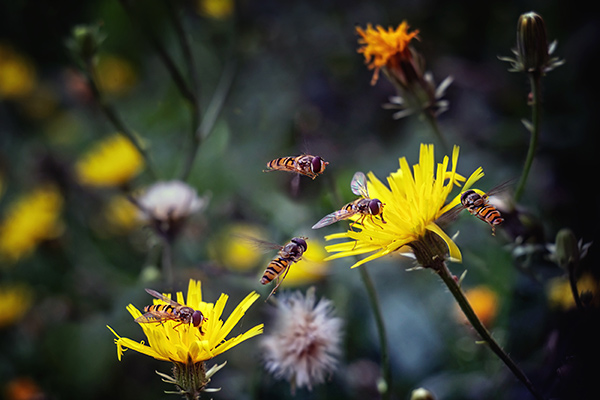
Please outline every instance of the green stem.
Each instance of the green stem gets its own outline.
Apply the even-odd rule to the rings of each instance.
[[[521,177],[517,185],[514,196],[515,201],[518,201],[521,197],[524,191],[530,170],[535,157],[539,138],[541,121],[541,73],[530,73],[529,75],[532,98],[532,117],[530,129],[530,140],[529,147]]]
[[[450,148],[445,138],[440,129],[436,116],[430,111],[426,110],[424,114],[434,134],[441,144],[445,154],[450,154]]]
[[[577,288],[577,279],[575,273],[576,263],[571,261],[568,265],[568,273],[571,291],[576,304],[577,310],[583,310],[583,304]]]
[[[366,289],[371,307],[374,315],[377,328],[380,345],[382,369],[382,376],[385,382],[385,388],[381,391],[382,399],[390,399],[392,380],[387,336],[383,317],[375,286],[364,264],[358,268],[360,272],[361,278]]]
[[[143,157],[147,168],[153,179],[157,179],[158,175],[154,169],[152,160],[145,146],[141,143],[136,135],[129,128],[122,119],[119,114],[114,108],[106,99],[100,90],[97,84],[95,69],[92,61],[88,60],[84,65],[85,69],[84,72],[89,86],[95,99],[103,113],[115,128],[119,132],[128,138]]]
[[[543,397],[537,391],[524,373],[509,356],[499,345],[493,338],[489,332],[481,322],[475,313],[461,288],[447,267],[444,261],[440,259],[439,262],[432,266],[435,272],[439,275],[454,297],[463,312],[472,326],[482,339],[487,343],[490,348],[504,363],[510,370],[527,388],[534,397],[539,400],[543,400]]]

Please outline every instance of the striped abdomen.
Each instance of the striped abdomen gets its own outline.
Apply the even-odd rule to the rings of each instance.
[[[175,311],[175,307],[172,306],[167,304],[160,304],[156,305],[149,305],[144,307],[144,312],[157,313],[164,313],[175,314],[174,309]]]
[[[267,163],[267,168],[278,170],[276,169],[295,170],[296,168],[296,162],[295,164],[296,157],[294,156],[289,156],[287,157],[281,157],[273,160]]]
[[[495,229],[496,225],[500,225],[504,220],[501,215],[499,211],[493,206],[487,203],[486,205],[470,210],[472,214],[476,216],[483,221],[487,222],[492,228],[492,231],[495,235]]]
[[[265,271],[261,279],[261,284],[267,284],[272,281],[287,268],[292,261],[291,259],[287,259],[282,257],[277,257],[270,262]]]

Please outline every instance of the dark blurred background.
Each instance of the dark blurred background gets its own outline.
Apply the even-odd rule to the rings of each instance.
[[[450,265],[456,276],[466,269],[465,287],[484,285],[498,295],[492,333],[549,399],[595,398],[592,361],[598,352],[597,291],[585,314],[571,307],[554,307],[549,299],[549,282],[566,274],[551,261],[545,248],[565,226],[586,243],[595,241],[598,222],[595,169],[596,161],[597,68],[600,51],[600,20],[591,3],[558,1],[479,2],[413,1],[236,1],[233,13],[219,16],[201,11],[201,2],[181,2],[200,78],[202,106],[206,109],[224,70],[233,65],[235,77],[213,132],[202,144],[188,182],[201,194],[211,192],[211,204],[176,246],[177,290],[185,290],[189,277],[202,279],[205,298],[215,300],[221,292],[230,293],[234,304],[253,289],[266,294],[256,278],[265,262],[241,275],[224,268],[209,249],[225,228],[240,221],[259,225],[278,243],[303,232],[315,237],[345,229],[337,224],[315,234],[310,225],[352,197],[348,186],[354,171],[373,171],[381,180],[397,169],[399,156],[418,163],[419,144],[436,142],[427,125],[415,117],[397,121],[381,105],[396,93],[384,78],[371,87],[371,74],[357,50],[356,25],[396,26],[404,20],[421,33],[416,43],[437,83],[449,75],[455,78],[446,95],[451,107],[438,121],[449,143],[461,146],[459,172],[467,175],[480,165],[487,174],[478,184],[484,190],[520,175],[530,137],[520,120],[530,118],[527,76],[508,72],[509,65],[497,57],[513,55],[518,15],[533,10],[545,18],[549,39],[559,41],[555,54],[567,62],[543,78],[543,126],[538,152],[520,208],[534,221],[525,247],[507,229],[492,238],[486,225],[464,216],[456,224],[464,263]],[[145,305],[152,250],[144,229],[117,235],[96,232],[91,221],[105,194],[75,187],[70,176],[73,163],[92,144],[114,130],[79,83],[76,66],[64,43],[75,25],[99,23],[106,36],[99,53],[126,61],[133,76],[127,87],[109,98],[130,126],[150,143],[157,170],[164,179],[176,176],[188,140],[189,110],[138,24],[114,1],[3,1],[0,5],[0,45],[26,56],[35,70],[36,87],[45,89],[21,98],[0,98],[0,162],[4,192],[0,198],[0,213],[21,193],[48,178],[61,184],[65,192],[65,233],[14,266],[0,267],[2,283],[27,282],[34,290],[34,303],[20,321],[0,328],[0,382],[5,398],[22,399],[4,389],[24,378],[47,399],[163,398],[169,388],[153,371],[168,372],[169,365],[129,351],[119,363],[108,324],[125,337],[144,339],[124,309],[127,304]],[[388,328],[394,378],[393,399],[408,399],[412,390],[423,385],[443,399],[532,399],[485,346],[476,345],[471,331],[455,320],[449,295],[428,271],[405,272],[412,264],[395,257],[367,264],[376,282]],[[379,354],[376,331],[360,278],[347,259],[331,262],[329,276],[317,282],[319,296],[331,297],[345,321],[344,357],[328,384],[297,393],[296,398],[377,398],[371,373],[377,373]],[[214,378],[213,386],[224,388],[214,399],[291,398],[288,385],[265,374],[255,341],[250,340],[215,360],[229,365]],[[330,163],[325,174],[314,181],[303,177],[295,190],[288,174],[262,174],[265,163],[274,157],[306,153],[320,155]],[[163,1],[136,3],[143,19],[180,64],[183,58]],[[260,300],[241,323],[246,329],[258,321],[268,323],[269,307]],[[580,266],[598,279],[598,256],[593,244]],[[136,188],[151,183],[149,174],[141,174],[133,184]]]

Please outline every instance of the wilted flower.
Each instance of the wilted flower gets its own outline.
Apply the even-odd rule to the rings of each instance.
[[[198,197],[196,190],[185,183],[181,181],[173,181],[157,182],[150,187],[141,195],[137,197],[135,201],[140,210],[139,214],[140,218],[153,226],[160,234],[171,237],[177,233],[186,219],[194,213],[202,209],[207,203],[208,199]]]
[[[76,162],[75,169],[78,180],[81,184],[92,186],[103,187],[120,186],[126,184],[140,172],[144,166],[144,160],[140,153],[130,140],[120,134],[114,134],[99,143]]]
[[[556,47],[556,40],[548,45],[545,22],[541,16],[534,12],[528,12],[519,17],[517,28],[517,48],[512,50],[516,57],[515,58],[505,57],[500,57],[500,59],[511,63],[512,67],[510,71],[515,72],[522,72],[539,74],[543,74],[563,64],[565,60],[561,60],[555,57],[550,57]]]
[[[290,382],[292,389],[306,387],[311,390],[313,385],[324,382],[326,376],[334,371],[340,351],[342,320],[333,316],[333,305],[328,299],[322,299],[316,304],[315,288],[310,288],[304,297],[300,292],[279,296],[277,300],[277,308],[274,316],[275,324],[273,332],[262,339],[261,344],[264,354],[266,369],[277,377],[285,379]]]
[[[412,114],[428,111],[432,116],[436,116],[447,110],[449,105],[448,101],[443,99],[446,89],[452,83],[452,78],[448,77],[436,88],[432,74],[425,71],[425,62],[423,56],[410,46],[410,42],[417,37],[418,31],[408,32],[409,25],[404,21],[394,30],[391,26],[386,30],[378,25],[375,30],[370,23],[365,30],[359,27],[355,28],[361,37],[358,42],[362,46],[357,50],[364,55],[365,61],[374,72],[371,82],[372,86],[377,82],[380,69],[397,90],[398,95],[390,98],[390,103],[384,105],[384,108],[401,109],[392,116],[396,119],[402,118]]]
[[[31,290],[27,287],[22,285],[15,285],[3,284],[0,288],[0,328],[3,328],[13,324],[23,316],[31,306],[33,298]]]
[[[14,262],[31,253],[40,242],[56,238],[61,235],[64,229],[64,225],[59,219],[63,204],[62,196],[57,188],[49,185],[37,189],[23,196],[10,205],[0,226],[0,256]]]
[[[368,189],[370,197],[378,199],[385,205],[386,224],[378,224],[367,218],[361,222],[353,222],[353,228],[345,232],[327,236],[325,240],[348,238],[350,241],[327,246],[326,250],[332,254],[327,260],[370,253],[374,253],[355,263],[352,268],[397,251],[413,253],[421,266],[427,267],[433,258],[445,259],[447,255],[458,262],[462,259],[460,251],[454,242],[437,223],[438,219],[460,202],[460,194],[446,204],[447,199],[454,186],[460,186],[461,182],[466,182],[461,190],[465,190],[484,175],[481,168],[476,169],[467,180],[456,172],[459,152],[459,148],[455,146],[452,155],[452,166],[448,156],[444,157],[443,162],[436,165],[434,158],[434,146],[421,144],[419,163],[413,166],[413,172],[405,158],[400,158],[400,168],[388,177],[389,188],[376,178],[374,174],[369,173]]]
[[[232,348],[246,340],[262,333],[263,329],[263,324],[257,325],[245,332],[229,339],[226,338],[248,309],[260,297],[254,291],[239,303],[224,322],[221,318],[229,296],[222,293],[216,303],[207,303],[202,300],[201,282],[190,279],[186,302],[181,292],[177,292],[176,301],[180,304],[202,312],[205,319],[199,328],[189,324],[183,324],[174,320],[166,320],[155,323],[139,323],[148,341],[148,345],[128,338],[120,337],[112,328],[108,327],[116,336],[117,355],[120,361],[125,350],[130,349],[163,361],[171,361],[174,365],[174,377],[160,374],[179,387],[181,393],[189,393],[197,396],[202,391],[206,391],[206,385],[210,379],[210,375],[218,370],[222,365],[208,371],[205,370],[204,362]],[[130,304],[127,309],[135,320],[143,314],[134,306]],[[167,304],[161,300],[154,300],[154,304]]]

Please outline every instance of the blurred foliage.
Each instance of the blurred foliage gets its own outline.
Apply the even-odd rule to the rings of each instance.
[[[320,218],[353,198],[348,186],[354,171],[372,171],[380,178],[397,169],[399,156],[416,163],[420,143],[434,140],[427,126],[414,117],[397,121],[382,106],[395,91],[384,79],[371,87],[371,74],[357,50],[356,24],[396,25],[405,20],[421,32],[418,47],[438,82],[450,75],[455,78],[446,95],[451,107],[438,121],[449,143],[461,146],[460,173],[483,165],[486,176],[479,184],[484,190],[520,175],[529,137],[520,120],[530,118],[526,75],[511,73],[499,58],[514,48],[518,15],[533,9],[546,20],[549,40],[558,39],[556,54],[567,63],[543,78],[542,136],[528,186],[515,214],[509,214],[494,238],[482,222],[464,215],[451,227],[463,255],[463,263],[449,266],[458,277],[468,269],[462,283],[466,289],[482,285],[495,293],[497,309],[491,332],[547,398],[590,398],[598,355],[598,259],[593,244],[573,273],[597,284],[586,284],[582,311],[570,304],[552,307],[561,296],[553,278],[567,279],[567,273],[550,260],[546,245],[566,226],[587,243],[594,241],[599,220],[590,182],[582,179],[595,170],[596,73],[600,42],[598,14],[582,2],[461,2],[257,1],[238,0],[230,10],[211,0],[181,1],[183,27],[188,34],[199,83],[198,105],[205,120],[217,116],[213,127],[203,137],[187,181],[200,195],[210,194],[210,206],[190,220],[173,247],[174,287],[165,287],[160,268],[160,243],[148,228],[135,224],[125,210],[107,214],[117,196],[181,175],[192,142],[193,112],[147,37],[149,28],[187,77],[184,54],[166,2],[71,1],[38,2],[22,1],[0,3],[0,78],[12,84],[0,85],[0,225],[7,224],[8,212],[19,198],[50,182],[60,189],[64,202],[60,215],[62,234],[41,238],[33,252],[15,261],[3,259],[0,268],[0,290],[27,286],[28,299],[21,318],[0,317],[0,387],[5,398],[91,399],[164,398],[169,387],[153,372],[166,370],[168,365],[129,351],[119,363],[108,323],[124,336],[142,339],[142,332],[125,312],[128,303],[141,307],[149,303],[144,287],[174,292],[186,288],[189,277],[202,280],[205,301],[215,301],[223,291],[236,303],[252,289],[266,296],[272,287],[259,287],[259,279],[272,254],[265,254],[242,271],[224,263],[228,227],[249,223],[270,242],[282,243],[299,234],[317,239],[346,227],[337,223],[318,232],[309,229]],[[434,276],[426,271],[406,271],[412,263],[395,255],[367,265],[377,287],[388,332],[394,382],[392,399],[407,399],[415,388],[424,387],[441,399],[530,399],[526,390],[454,314],[453,302]],[[345,323],[344,356],[337,371],[325,385],[297,393],[295,398],[343,399],[376,398],[379,352],[375,324],[358,273],[340,259],[310,281],[298,280],[298,287],[317,286],[317,295],[331,298]],[[99,86],[110,103],[148,150],[157,178],[147,168],[122,186],[98,188],[81,185],[75,178],[76,162],[95,144],[117,131],[98,106],[66,44],[74,25],[98,24],[105,36],[98,53]],[[256,344],[251,339],[214,362],[229,362],[210,385],[223,388],[214,399],[292,398],[288,385],[265,373]],[[261,171],[272,158],[303,153],[318,154],[330,163],[325,174],[314,180],[285,173]],[[270,306],[259,300],[242,321],[243,328],[262,321],[269,331]],[[216,94],[227,95],[218,115],[209,105]],[[226,92],[221,84],[228,71],[235,72]],[[297,287],[291,280],[278,291]],[[132,4],[134,19],[123,4]]]

